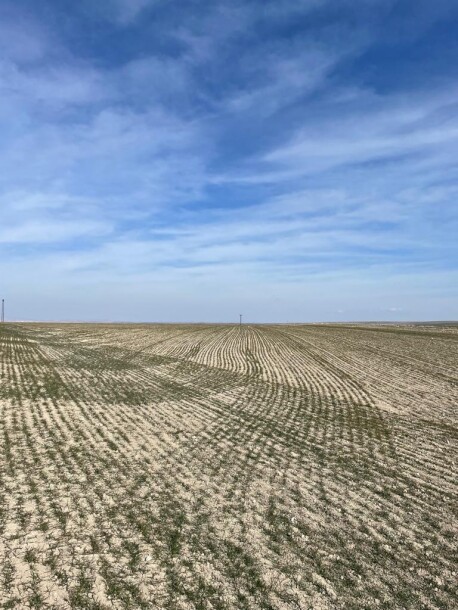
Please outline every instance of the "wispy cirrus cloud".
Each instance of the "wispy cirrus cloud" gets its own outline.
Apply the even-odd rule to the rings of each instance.
[[[45,298],[44,291],[57,293],[63,284],[84,299],[83,285],[106,286],[106,299],[112,301],[112,292],[139,282],[151,288],[142,294],[148,302],[163,288],[162,308],[180,313],[179,307],[169,303],[182,290],[195,309],[182,304],[182,317],[192,318],[213,289],[237,309],[239,290],[257,317],[300,315],[302,319],[354,309],[356,318],[390,315],[452,317],[457,253],[455,246],[457,174],[453,161],[458,152],[457,83],[440,43],[448,37],[447,23],[457,13],[448,1],[436,9],[421,1],[413,18],[419,21],[414,33],[403,36],[408,19],[396,11],[396,3],[369,2],[359,12],[348,2],[336,7],[325,1],[289,3],[261,8],[258,3],[181,4],[175,10],[161,2],[111,0],[96,6],[83,3],[64,16],[56,9],[51,20],[27,0],[2,7],[0,76],[1,180],[0,270],[9,294],[23,294],[22,285],[34,279],[37,269],[46,269],[47,287],[33,288],[36,298]],[[437,64],[432,88],[421,80],[425,63],[414,59],[429,50],[428,61]],[[364,293],[376,278],[387,293],[384,308]],[[323,298],[302,310],[304,285],[311,282]],[[394,71],[409,65],[409,78],[397,79]],[[268,307],[269,295],[282,302],[282,309]],[[103,313],[105,300],[100,291],[95,309]],[[400,276],[403,280],[405,305],[398,296]],[[345,281],[350,295],[339,306]],[[413,300],[423,291],[424,298],[416,311]],[[47,317],[63,317],[58,310]]]

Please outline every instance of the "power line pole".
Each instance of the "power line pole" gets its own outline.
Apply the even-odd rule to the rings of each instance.
[[[2,305],[1,318],[1,322],[3,323],[5,319],[4,316],[4,299],[2,299]]]
[[[240,328],[242,325],[242,314],[239,314],[240,319],[239,324]]]

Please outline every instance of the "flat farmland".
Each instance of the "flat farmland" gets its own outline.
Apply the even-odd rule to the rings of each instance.
[[[161,609],[431,609],[456,608],[457,408],[458,327],[451,325],[398,326],[322,325],[173,325],[3,324],[0,328],[0,608]]]

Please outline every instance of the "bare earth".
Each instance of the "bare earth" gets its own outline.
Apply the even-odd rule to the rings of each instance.
[[[431,609],[456,608],[457,408],[458,326],[295,326],[3,324],[0,329],[0,529],[0,608],[161,609]]]

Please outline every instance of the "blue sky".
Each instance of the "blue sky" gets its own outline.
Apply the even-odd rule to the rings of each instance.
[[[7,315],[16,319],[171,321],[235,321],[241,311],[247,321],[383,320],[456,319],[458,308],[457,253],[458,136],[458,4],[453,0],[227,1],[93,0],[3,0],[0,5],[0,294],[7,299]]]

